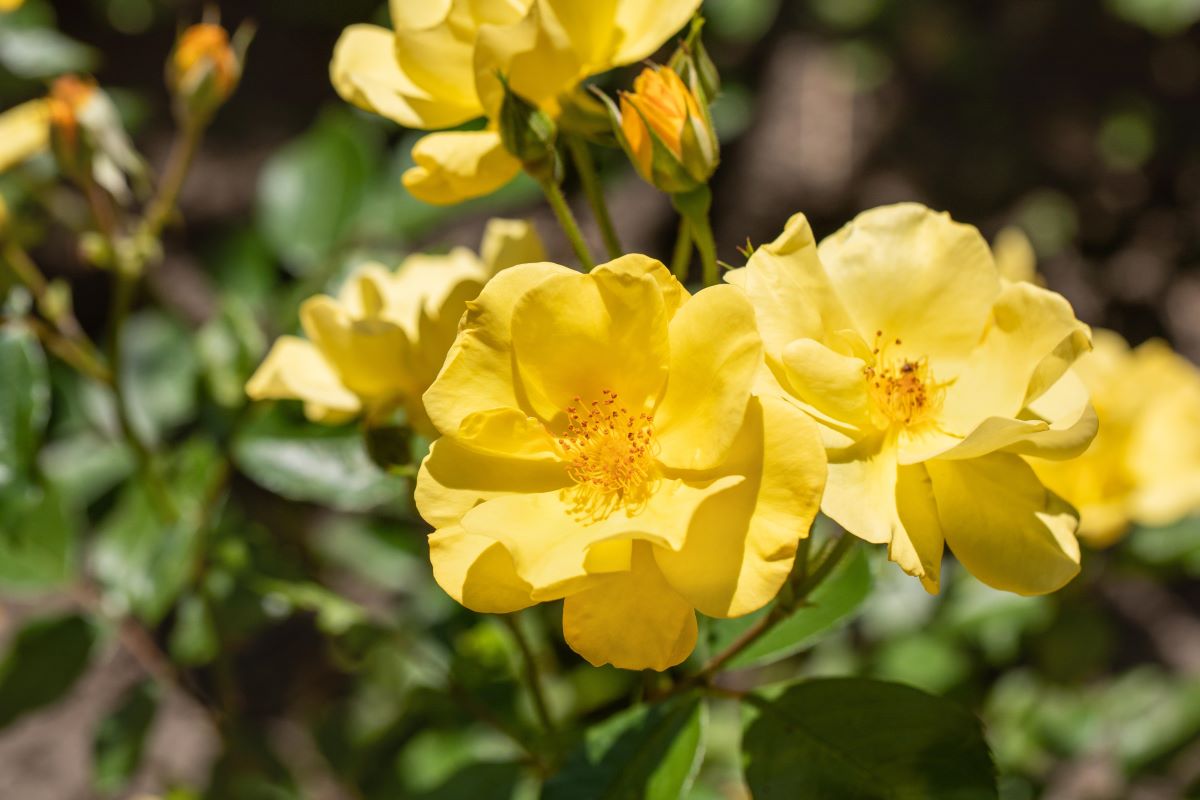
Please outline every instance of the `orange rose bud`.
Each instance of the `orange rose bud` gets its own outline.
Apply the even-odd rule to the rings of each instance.
[[[80,114],[97,93],[98,87],[93,79],[72,75],[65,75],[56,79],[51,85],[48,100],[52,147],[57,158],[68,172],[82,163],[85,154],[80,149],[82,144]]]
[[[718,145],[707,111],[707,103],[670,68],[653,66],[645,69],[634,81],[633,92],[620,94],[620,131],[631,159],[644,179],[665,191],[677,193],[706,183],[718,163]]]
[[[181,33],[167,66],[167,83],[176,100],[177,114],[184,118],[204,120],[230,97],[241,78],[245,51],[252,33],[248,26],[241,27],[231,39],[226,30],[217,23],[203,22],[191,26]]]

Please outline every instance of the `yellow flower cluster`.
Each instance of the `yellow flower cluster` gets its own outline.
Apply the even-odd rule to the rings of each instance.
[[[403,176],[410,193],[430,203],[453,203],[493,192],[518,174],[521,163],[504,149],[497,126],[503,94],[499,76],[504,75],[511,90],[556,118],[574,100],[573,95],[586,78],[648,57],[685,24],[700,5],[700,0],[607,0],[601,3],[572,0],[429,0],[421,3],[391,2],[392,30],[368,24],[349,26],[337,43],[330,69],[332,83],[345,100],[410,128],[433,130],[454,127],[482,116],[488,120],[485,130],[440,132],[424,136],[412,149],[416,165]]]

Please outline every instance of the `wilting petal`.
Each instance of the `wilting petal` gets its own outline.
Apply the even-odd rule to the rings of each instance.
[[[476,412],[499,408],[525,409],[525,405],[517,396],[518,379],[513,370],[512,327],[513,312],[518,299],[531,288],[555,275],[577,275],[573,271],[555,264],[543,263],[524,265],[505,270],[489,281],[476,300],[470,303],[461,324],[461,333],[448,354],[440,375],[423,397],[427,412],[436,428],[444,434],[454,435],[466,417]]]
[[[694,606],[709,616],[728,617],[749,613],[771,601],[789,574],[798,542],[806,536],[817,512],[825,479],[825,457],[815,425],[809,417],[779,398],[752,398],[727,464],[721,468],[746,477],[744,482],[706,498],[693,513],[683,548],[676,551],[656,547],[655,558],[670,584]]]
[[[298,399],[314,405],[314,417],[323,417],[327,414],[356,414],[361,408],[359,397],[342,385],[338,375],[313,344],[297,337],[283,336],[278,339],[267,356],[246,385],[247,395],[254,400],[279,399]]]
[[[396,40],[392,31],[375,25],[360,24],[347,27],[338,39],[330,66],[330,78],[334,87],[343,99],[362,109],[384,116],[406,127],[428,129],[456,126],[481,115],[482,109],[473,96],[463,104],[454,102],[455,98],[436,97],[420,87],[400,69],[396,56]]]
[[[454,131],[426,135],[413,146],[412,155],[416,165],[403,174],[403,184],[414,197],[432,204],[447,205],[490,194],[505,185],[521,171],[521,164],[504,149],[498,133],[491,131]]]
[[[1024,595],[1046,594],[1062,587],[1079,572],[1080,551],[1075,535],[1078,519],[1072,508],[1042,485],[1030,466],[1017,455],[998,453],[966,461],[933,460],[927,464],[946,541],[960,562],[977,578],[995,588]]]
[[[567,408],[577,406],[576,397],[586,404],[606,401],[605,391],[617,393],[617,405],[636,415],[656,400],[666,380],[668,360],[667,320],[659,284],[646,272],[635,273],[597,270],[594,274],[565,274],[553,276],[530,288],[517,303],[512,317],[513,344],[522,384],[535,411],[547,423],[565,415]]]
[[[529,586],[516,575],[511,556],[500,543],[486,538],[469,534],[456,525],[433,532],[429,537],[429,548],[434,577],[443,590],[462,605],[481,613],[508,613],[533,605]]]
[[[945,213],[937,213],[917,204],[907,203],[868,210],[819,245],[819,258],[862,338],[868,341],[879,331],[886,342],[901,339],[891,356],[927,357],[936,370],[956,370],[971,354],[982,334],[1001,287],[988,244],[974,227],[954,222]],[[943,380],[953,376],[938,375]]]
[[[694,611],[688,602],[671,588],[662,575],[646,543],[635,543],[629,571],[609,574],[597,580],[594,586],[566,597],[563,613],[563,631],[568,645],[596,667],[609,663],[619,668],[635,670],[652,669],[661,671],[682,662],[693,651],[697,637],[697,624]]]
[[[670,323],[670,367],[666,393],[656,411],[654,419],[656,437],[661,449],[658,457],[663,464],[676,469],[705,470],[714,468],[724,460],[745,416],[752,380],[761,363],[762,344],[755,327],[754,311],[742,292],[732,286],[716,286],[701,292],[677,313]]]

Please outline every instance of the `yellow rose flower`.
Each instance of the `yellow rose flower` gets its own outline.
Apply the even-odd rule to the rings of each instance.
[[[482,116],[490,120],[487,130],[431,134],[421,139],[413,153],[417,163],[403,179],[412,194],[431,203],[452,203],[488,194],[514,178],[521,166],[504,148],[495,127],[503,93],[496,73],[504,73],[513,91],[556,116],[560,101],[588,77],[648,57],[682,26],[700,5],[700,0],[669,0],[657,3],[629,0],[586,4],[573,0],[391,0],[392,29],[363,24],[347,27],[336,45],[330,69],[332,83],[344,100],[410,128],[433,130],[453,127]]]
[[[301,324],[307,337],[281,336],[246,386],[251,399],[298,399],[304,401],[307,416],[317,422],[338,423],[363,413],[375,420],[403,407],[410,425],[422,433],[434,435],[419,399],[435,378],[456,335],[460,316],[493,274],[514,264],[537,261],[544,257],[540,240],[528,222],[492,219],[487,228],[479,257],[466,248],[457,248],[444,256],[420,255],[409,256],[394,273],[375,263],[361,267],[347,280],[336,298],[321,294],[306,301],[300,310]]]
[[[1047,486],[1076,505],[1081,513],[1080,536],[1093,546],[1107,546],[1118,540],[1133,522],[1145,525],[1167,525],[1200,510],[1200,371],[1161,340],[1150,340],[1134,349],[1116,332],[1098,329],[1094,333],[1095,350],[1077,361],[1073,369],[1090,391],[1100,423],[1098,435],[1083,456],[1065,463],[1033,459],[1034,469]]]
[[[0,113],[0,174],[49,148],[51,107],[48,99],[43,98],[26,102]]]
[[[11,12],[23,6],[24,0],[0,0],[0,13]]]
[[[1044,487],[1023,455],[1071,458],[1084,450],[1097,429],[1085,389],[1067,368],[1090,347],[1088,331],[1062,296],[1028,284],[1004,282],[979,231],[912,203],[869,210],[817,246],[804,216],[794,216],[778,239],[756,251],[745,268],[730,273],[730,281],[744,287],[754,304],[765,344],[767,369],[760,378],[819,421],[829,458],[829,480],[821,509],[850,532],[870,542],[889,544],[889,556],[931,592],[938,590],[940,562],[946,543],[971,573],[993,587],[1028,595],[1056,591],[1079,571],[1076,512]]]
[[[541,602],[565,598],[562,624],[568,645],[594,665],[663,670],[686,659],[697,639],[696,610],[716,618],[747,614],[772,600],[791,569],[798,540],[807,535],[824,483],[825,461],[815,424],[780,398],[753,396],[750,385],[761,364],[761,343],[746,296],[734,287],[716,286],[691,296],[658,261],[631,254],[583,274],[549,263],[522,265],[496,276],[470,306],[442,372],[424,396],[426,410],[442,437],[435,441],[417,476],[416,506],[435,529],[429,541],[435,579],[457,602],[482,613],[507,613]]]

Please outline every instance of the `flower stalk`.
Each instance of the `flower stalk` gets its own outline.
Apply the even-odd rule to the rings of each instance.
[[[603,189],[600,183],[594,161],[587,142],[578,136],[571,135],[566,138],[567,146],[598,226],[609,258],[616,258],[623,254],[623,250],[608,208]]]

